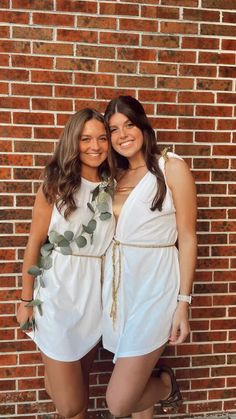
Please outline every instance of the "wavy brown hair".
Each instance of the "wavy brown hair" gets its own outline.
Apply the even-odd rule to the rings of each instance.
[[[119,96],[109,102],[105,112],[105,119],[108,123],[112,115],[118,112],[124,115],[136,126],[142,131],[144,140],[143,143],[142,150],[148,170],[156,176],[157,182],[157,191],[152,203],[151,208],[153,211],[157,209],[161,211],[163,202],[166,194],[166,186],[163,173],[158,164],[158,158],[160,155],[160,151],[157,142],[155,133],[147,117],[143,107],[139,101],[130,96]],[[112,148],[111,156],[115,169],[127,169],[129,165],[127,158],[119,154]]]
[[[108,141],[110,137],[109,129],[107,124],[104,119],[103,115],[94,109],[84,108],[73,115],[68,121],[65,126],[50,162],[45,167],[43,175],[43,191],[49,203],[55,203],[58,210],[61,212],[62,208],[65,208],[64,217],[67,219],[72,212],[76,209],[76,204],[74,198],[75,192],[79,190],[81,183],[81,163],[79,153],[79,141],[86,122],[94,119],[102,123],[105,127]],[[98,168],[98,174],[101,180],[110,176],[111,172],[107,158]]]

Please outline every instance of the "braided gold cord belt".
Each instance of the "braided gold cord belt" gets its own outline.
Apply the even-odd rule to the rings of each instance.
[[[115,324],[117,315],[117,297],[121,279],[121,256],[120,245],[127,247],[142,248],[148,248],[152,249],[159,248],[166,248],[175,246],[175,243],[159,245],[155,244],[139,244],[125,243],[115,239],[113,239],[112,258],[112,266],[113,270],[112,283],[112,304],[110,312],[110,316],[112,319],[113,324],[113,328],[115,328]],[[117,247],[119,251],[118,258],[118,273],[116,273],[116,265],[115,261],[116,255],[116,251]]]
[[[100,256],[96,255],[92,255],[86,254],[88,255],[77,253],[72,253],[71,256],[76,256],[84,258],[89,258],[100,259],[101,261],[101,284],[103,284],[104,276],[104,268],[105,256],[104,254]],[[63,253],[58,249],[53,249],[57,252],[61,254]]]

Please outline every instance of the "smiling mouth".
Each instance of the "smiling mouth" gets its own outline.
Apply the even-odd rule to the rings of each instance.
[[[127,141],[120,143],[120,147],[123,148],[129,147],[133,142],[132,140],[127,140]]]
[[[100,157],[101,155],[101,153],[87,153],[88,156],[93,157]]]

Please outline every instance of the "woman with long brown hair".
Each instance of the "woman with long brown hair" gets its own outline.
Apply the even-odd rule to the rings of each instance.
[[[196,259],[196,194],[194,182],[187,164],[178,155],[166,151],[161,154],[157,145],[155,133],[151,126],[142,106],[135,98],[128,96],[119,96],[108,104],[105,115],[110,128],[113,160],[116,171],[117,186],[113,203],[113,210],[117,221],[115,236],[106,254],[105,271],[103,290],[103,346],[114,354],[115,366],[107,390],[107,403],[112,414],[116,416],[126,416],[132,414],[137,418],[152,418],[153,406],[157,401],[165,412],[169,408],[176,408],[183,400],[172,369],[161,364],[154,375],[153,371],[167,343],[177,345],[185,340],[189,332],[188,309]],[[178,249],[175,245],[178,239]]]
[[[54,402],[59,413],[66,418],[84,418],[88,399],[88,376],[90,367],[96,352],[96,347],[101,337],[101,290],[103,259],[104,254],[113,237],[114,225],[111,200],[112,190],[111,174],[107,159],[110,145],[108,128],[102,115],[93,109],[85,108],[73,115],[66,124],[51,160],[44,170],[43,183],[36,195],[30,234],[24,257],[21,302],[18,310],[17,319],[21,326],[31,337],[40,349],[45,367],[45,378],[46,390]]]

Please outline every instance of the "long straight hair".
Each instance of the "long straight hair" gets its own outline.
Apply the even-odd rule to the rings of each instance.
[[[75,192],[79,190],[81,183],[81,165],[79,149],[79,141],[86,122],[94,119],[100,122],[104,125],[109,143],[109,149],[110,147],[110,143],[109,139],[110,135],[108,127],[102,114],[95,110],[88,108],[84,108],[72,115],[65,126],[50,162],[45,167],[43,175],[43,191],[49,203],[55,203],[60,213],[63,207],[65,209],[64,216],[67,219],[72,212],[76,209],[76,204],[74,198]],[[111,170],[107,158],[98,168],[98,174],[101,179],[111,176]]]
[[[148,170],[156,176],[157,182],[157,191],[152,203],[151,208],[153,211],[157,209],[161,211],[163,202],[166,194],[166,186],[163,173],[158,164],[158,159],[160,155],[160,151],[156,139],[155,133],[140,102],[131,96],[119,96],[109,102],[104,115],[107,122],[109,123],[111,116],[118,112],[124,115],[136,126],[142,131],[143,137],[143,141],[142,150]],[[129,165],[128,159],[126,157],[122,156],[112,149],[111,153],[114,166],[115,169],[127,169]]]

